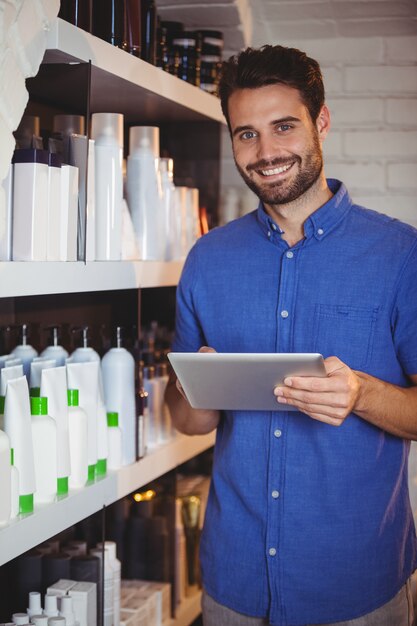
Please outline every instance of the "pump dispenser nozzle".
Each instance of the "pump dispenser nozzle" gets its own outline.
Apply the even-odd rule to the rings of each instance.
[[[121,348],[122,346],[122,329],[119,325],[116,329],[116,344],[117,348]]]

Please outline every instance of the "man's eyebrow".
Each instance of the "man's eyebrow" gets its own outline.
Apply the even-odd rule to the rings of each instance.
[[[285,116],[285,117],[273,120],[270,123],[271,126],[275,126],[281,124],[291,122],[301,122],[300,118],[292,116]],[[254,127],[250,125],[243,125],[241,126],[237,126],[233,131],[232,135],[235,136],[240,133],[246,131],[250,130],[254,130]]]

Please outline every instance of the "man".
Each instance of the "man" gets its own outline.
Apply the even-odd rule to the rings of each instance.
[[[354,204],[342,182],[325,179],[321,146],[329,131],[330,122],[319,65],[299,50],[267,45],[259,50],[248,49],[225,63],[220,88],[222,107],[229,126],[236,165],[245,182],[261,198],[258,210],[204,236],[189,253],[178,288],[175,351],[195,351],[206,345],[219,352],[320,352],[324,355],[327,377],[288,378],[275,392],[278,402],[298,408],[296,412],[205,411],[192,409],[174,380],[166,394],[176,428],[188,434],[206,433],[217,427],[212,483],[201,545],[203,584],[203,615],[205,626],[274,624],[282,626],[333,624],[359,626],[409,626],[413,619],[408,579],[417,566],[416,536],[408,497],[407,470],[409,440],[417,437],[417,232],[412,227]]]

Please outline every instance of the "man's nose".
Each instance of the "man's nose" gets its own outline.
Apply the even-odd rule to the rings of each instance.
[[[279,148],[279,143],[275,137],[269,134],[265,134],[260,136],[258,141],[257,148],[257,156],[259,160],[269,161],[279,156],[280,151]]]

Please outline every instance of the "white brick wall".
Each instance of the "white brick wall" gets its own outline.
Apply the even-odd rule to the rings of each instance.
[[[326,176],[342,179],[347,185],[355,201],[376,210],[392,215],[417,226],[417,36],[348,37],[328,38],[323,40],[311,39],[284,40],[281,44],[301,48],[321,63],[325,83],[327,100],[332,116],[332,128],[324,146]],[[233,161],[229,146],[223,149],[224,168],[221,183],[223,192],[229,186],[235,186],[243,196],[243,183],[233,173]],[[224,145],[230,142],[228,135],[224,133]],[[254,197],[253,206],[257,203]]]

